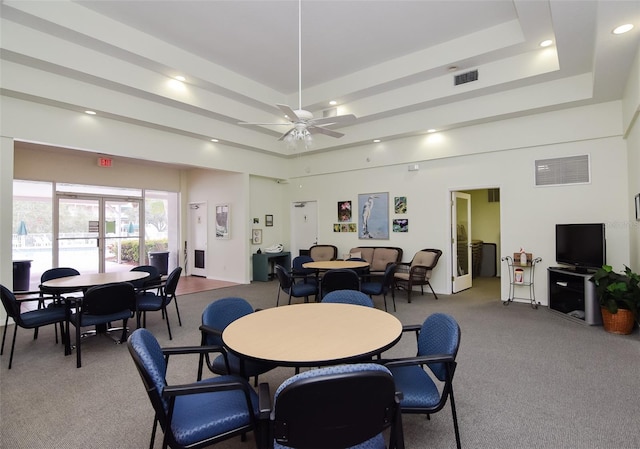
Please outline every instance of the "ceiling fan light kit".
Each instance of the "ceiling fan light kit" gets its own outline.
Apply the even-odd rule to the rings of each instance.
[[[299,100],[298,109],[294,110],[287,105],[277,104],[277,106],[285,115],[290,123],[261,123],[241,122],[240,125],[283,125],[292,126],[289,130],[282,135],[278,140],[285,141],[290,148],[295,149],[298,143],[304,143],[305,149],[309,149],[313,142],[312,134],[322,134],[337,138],[344,136],[344,134],[325,127],[330,125],[354,121],[356,118],[354,114],[338,115],[315,119],[311,112],[302,109],[302,69],[301,65],[302,55],[301,20],[301,0],[299,0],[299,24],[298,30],[299,38],[298,42],[299,46],[298,50],[299,64],[298,70],[299,92]]]

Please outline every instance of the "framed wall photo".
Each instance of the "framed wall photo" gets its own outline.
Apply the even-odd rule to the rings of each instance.
[[[274,226],[273,225],[273,215],[265,215],[265,226],[270,227]]]
[[[258,245],[262,244],[262,230],[260,229],[253,229],[252,232],[252,244],[254,245]]]
[[[338,215],[338,222],[350,222],[352,218],[352,201],[340,201],[337,203]]]
[[[215,212],[216,239],[230,239],[230,206],[227,204],[223,204],[221,205],[216,205]]]
[[[640,221],[640,193],[635,196],[635,213],[636,221]]]
[[[394,200],[394,212],[397,214],[406,214],[407,212],[407,198],[403,196],[401,197],[395,197]]]
[[[358,239],[389,239],[389,192],[358,194],[358,218],[359,230]]]

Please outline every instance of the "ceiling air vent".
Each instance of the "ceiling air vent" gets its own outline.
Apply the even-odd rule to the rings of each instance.
[[[454,76],[454,84],[455,86],[478,80],[478,70],[474,70],[469,72],[468,72]]]
[[[590,163],[588,154],[587,155],[574,156],[559,158],[539,160],[535,161],[535,186],[542,186],[576,184],[581,184],[590,183]]]

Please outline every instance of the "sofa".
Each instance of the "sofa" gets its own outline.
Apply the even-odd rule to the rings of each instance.
[[[369,272],[371,276],[383,276],[388,263],[401,263],[403,255],[403,249],[396,247],[359,246],[350,249],[349,254],[350,257],[362,258],[370,264],[370,268]]]

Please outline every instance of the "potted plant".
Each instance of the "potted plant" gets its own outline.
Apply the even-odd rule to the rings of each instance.
[[[595,285],[598,298],[602,313],[604,329],[609,332],[619,334],[629,334],[632,330],[640,308],[640,276],[625,265],[625,273],[615,273],[610,265],[602,265],[590,279]]]

